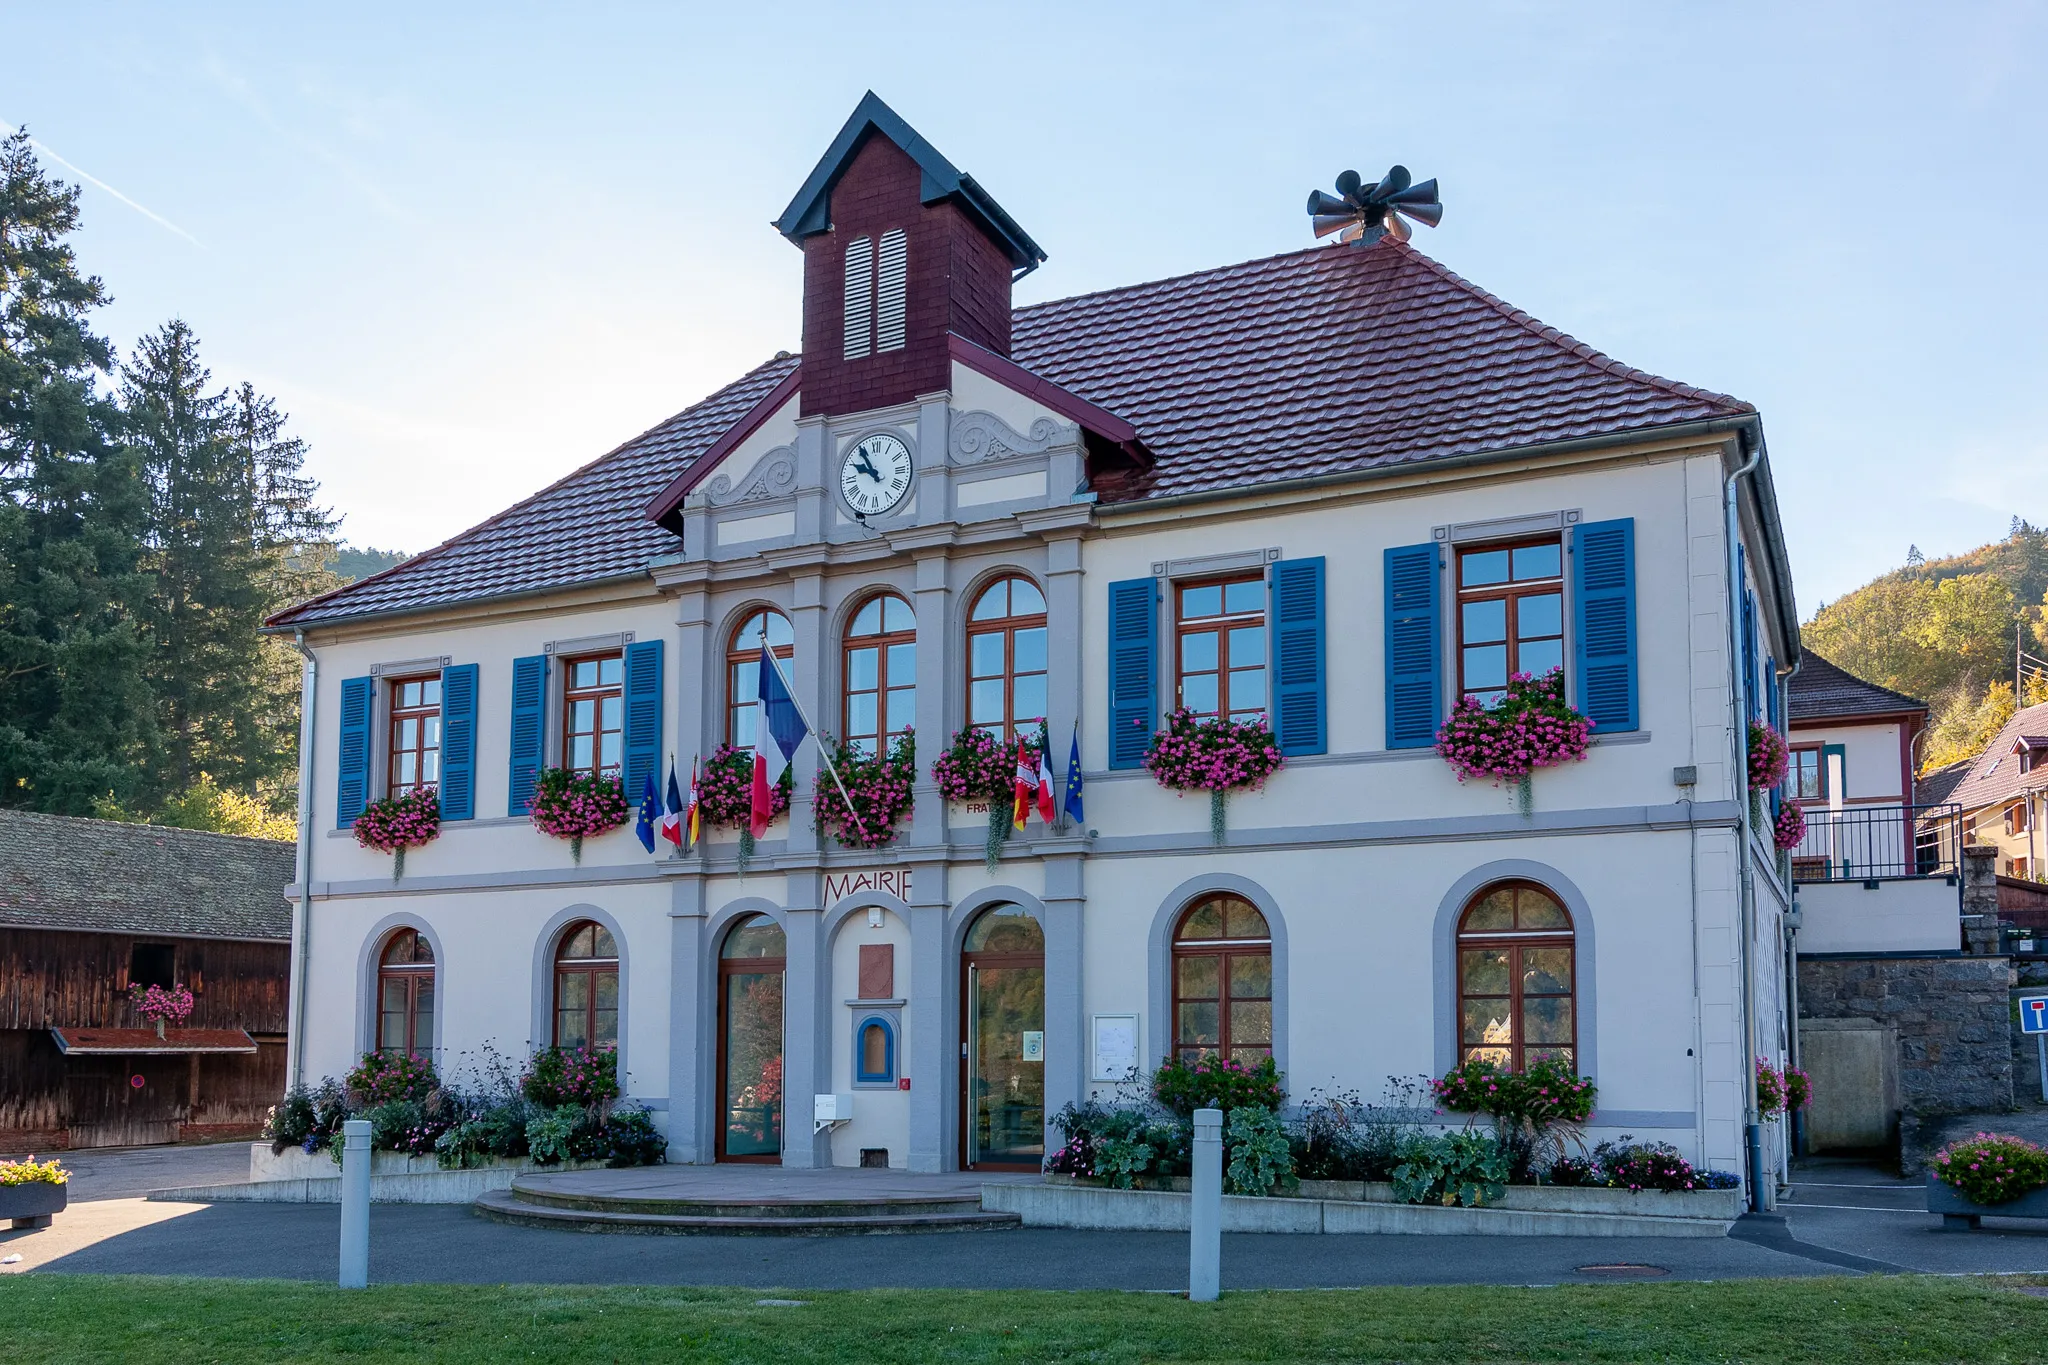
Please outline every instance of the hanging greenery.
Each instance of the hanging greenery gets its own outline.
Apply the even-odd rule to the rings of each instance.
[[[1154,733],[1143,762],[1161,786],[1180,792],[1200,790],[1209,792],[1212,842],[1220,846],[1225,839],[1227,793],[1236,788],[1258,789],[1285,761],[1264,716],[1241,722],[1217,717],[1199,717],[1183,707],[1168,714],[1166,728]]]
[[[620,778],[546,767],[537,774],[528,813],[535,828],[546,835],[570,840],[573,863],[580,865],[584,838],[603,834],[626,823],[630,813]]]
[[[1511,674],[1505,694],[1490,706],[1469,695],[1460,700],[1438,730],[1436,748],[1462,782],[1479,777],[1515,786],[1518,809],[1526,816],[1533,806],[1531,774],[1536,769],[1584,759],[1593,722],[1566,701],[1563,669],[1557,668],[1540,678],[1524,673]]]

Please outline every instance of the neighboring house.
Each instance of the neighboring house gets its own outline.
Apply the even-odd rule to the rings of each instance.
[[[1961,773],[1952,786],[1947,799],[1961,810],[1969,842],[1997,848],[2000,876],[2022,881],[2043,881],[2042,859],[2048,856],[2048,840],[2044,840],[2042,823],[2048,812],[2043,793],[2048,793],[2048,702],[2019,710],[1980,755],[1966,764],[1953,765]]]
[[[1784,690],[1791,762],[1783,794],[1810,809],[1879,804],[1899,805],[1912,803],[1915,740],[1927,723],[1929,710],[1926,703],[1856,677],[1807,648]]]
[[[341,1075],[368,1048],[422,1052],[459,1071],[486,1045],[616,1044],[627,1091],[662,1117],[672,1160],[1035,1169],[1058,1110],[1167,1055],[1276,1059],[1294,1096],[1449,1069],[1462,1058],[1563,1059],[1598,1082],[1597,1135],[1665,1139],[1714,1168],[1742,1167],[1754,1055],[1784,1056],[1784,886],[1764,827],[1745,844],[1741,712],[1778,719],[1778,662],[1797,659],[1797,616],[1758,415],[1746,403],[1638,372],[1526,316],[1398,240],[1326,246],[1013,310],[1010,283],[1045,255],[984,189],[868,96],[777,224],[804,256],[803,355],[774,357],[726,388],[448,543],[275,618],[307,651],[301,930],[312,945],[295,1011],[295,1076]],[[684,856],[646,855],[628,829],[584,841],[580,861],[526,818],[538,769],[621,776],[629,797],[727,743],[752,747],[764,647],[818,725],[864,748],[916,733],[915,807],[881,849],[842,848],[813,825],[823,777],[811,745],[794,762],[792,807],[750,850],[726,827]],[[1534,774],[1531,811],[1507,788],[1458,781],[1432,743],[1453,702],[1553,668],[1597,727],[1587,760]],[[986,809],[941,798],[930,765],[971,724],[1010,742],[1048,728],[1058,775],[1077,736],[1087,819],[1029,826],[989,862]],[[1173,708],[1271,721],[1288,763],[1259,790],[1235,793],[1219,850],[1206,797],[1164,790],[1143,766],[1149,738]],[[350,837],[365,802],[438,782],[442,827],[403,867]],[[813,1096],[849,1114],[812,1125]]]
[[[284,1088],[291,908],[283,893],[293,874],[293,847],[288,843],[149,826],[0,810],[0,1152],[253,1137]],[[149,985],[185,985],[196,996],[192,1015],[160,1036],[134,1012],[130,991]]]

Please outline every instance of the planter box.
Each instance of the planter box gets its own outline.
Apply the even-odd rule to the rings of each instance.
[[[10,1220],[14,1229],[46,1228],[51,1225],[53,1215],[64,1210],[68,1203],[68,1184],[55,1184],[47,1182],[33,1182],[20,1185],[0,1186],[0,1220]]]
[[[462,1169],[441,1169],[435,1156],[378,1151],[371,1156],[371,1198],[373,1203],[469,1204],[485,1192],[510,1188],[514,1178],[523,1173],[581,1170],[602,1167],[602,1162],[568,1162],[542,1167],[525,1158],[493,1158],[485,1165]],[[171,1189],[154,1192],[151,1199],[190,1202],[252,1202],[339,1203],[341,1167],[326,1151],[309,1154],[295,1147],[274,1154],[268,1142],[251,1143],[249,1182]]]
[[[1366,1200],[1224,1196],[1222,1203],[1223,1232],[1304,1233],[1390,1233],[1461,1235],[1696,1237],[1723,1237],[1740,1211],[1740,1190],[1671,1193],[1514,1187],[1500,1205],[1478,1207],[1398,1204],[1369,1196],[1384,1186],[1368,1186]],[[1186,1231],[1192,1199],[1187,1193],[1111,1189],[1058,1176],[1043,1184],[991,1184],[982,1188],[983,1209],[1017,1213],[1027,1226]]]
[[[2048,1189],[2034,1191],[2015,1200],[1989,1205],[1976,1203],[1930,1172],[1927,1177],[1927,1205],[1929,1212],[1941,1214],[1945,1228],[1979,1228],[1983,1217],[2048,1219]]]
[[[1488,1209],[1524,1212],[1664,1218],[1732,1220],[1744,1212],[1743,1192],[1739,1189],[1684,1191],[1633,1191],[1603,1187],[1510,1186],[1500,1199],[1483,1206]],[[1273,1197],[1341,1203],[1351,1202],[1421,1208],[1438,1206],[1408,1205],[1396,1200],[1391,1182],[1302,1181],[1294,1192],[1277,1192]],[[1080,1188],[1108,1188],[1100,1179],[1048,1174],[1046,1182]],[[1192,1185],[1188,1177],[1173,1177],[1166,1183],[1166,1193],[1189,1194]]]

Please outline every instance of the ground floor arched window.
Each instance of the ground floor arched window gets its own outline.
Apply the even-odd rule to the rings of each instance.
[[[1184,912],[1175,930],[1172,954],[1175,1056],[1187,1062],[1205,1055],[1218,1056],[1252,1067],[1273,1054],[1273,984],[1271,931],[1264,917],[1250,902],[1236,896],[1220,895],[1201,900]]]
[[[569,925],[558,941],[554,969],[554,1010],[553,1043],[561,1048],[598,1048],[618,1044],[619,964],[616,943],[611,931],[591,920]]]
[[[397,931],[387,939],[379,957],[377,981],[377,1051],[400,1055],[427,1055],[432,1051],[436,966],[430,942],[411,928]]]
[[[1570,915],[1552,894],[1532,883],[1512,882],[1486,887],[1473,898],[1461,915],[1457,934],[1460,1060],[1484,1059],[1515,1070],[1550,1057],[1576,1067],[1575,943]]]
[[[716,1154],[721,1161],[778,1161],[782,1149],[784,1042],[784,975],[786,964],[786,941],[783,929],[768,915],[752,915],[730,928],[720,948],[718,975],[719,1044],[718,1061],[721,1118]]]

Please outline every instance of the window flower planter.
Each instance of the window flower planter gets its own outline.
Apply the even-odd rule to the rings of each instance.
[[[1461,699],[1438,730],[1435,747],[1462,783],[1479,777],[1514,787],[1518,810],[1525,816],[1533,810],[1532,772],[1537,769],[1585,759],[1593,721],[1566,701],[1564,675],[1560,667],[1539,678],[1523,673],[1511,674],[1505,694],[1491,707],[1470,696]]]
[[[580,866],[584,839],[602,835],[627,823],[629,807],[619,778],[548,767],[537,775],[529,807],[530,822],[541,833],[570,842],[573,863]]]
[[[1212,842],[1220,846],[1225,841],[1227,793],[1237,788],[1259,789],[1267,778],[1282,767],[1285,760],[1264,716],[1241,722],[1217,717],[1198,717],[1184,707],[1168,713],[1166,727],[1154,733],[1143,762],[1160,786],[1177,792],[1202,791],[1209,792]]]
[[[423,787],[399,796],[375,801],[365,807],[351,827],[359,846],[393,854],[393,882],[403,879],[406,849],[423,846],[438,837],[441,812],[437,788]]]

